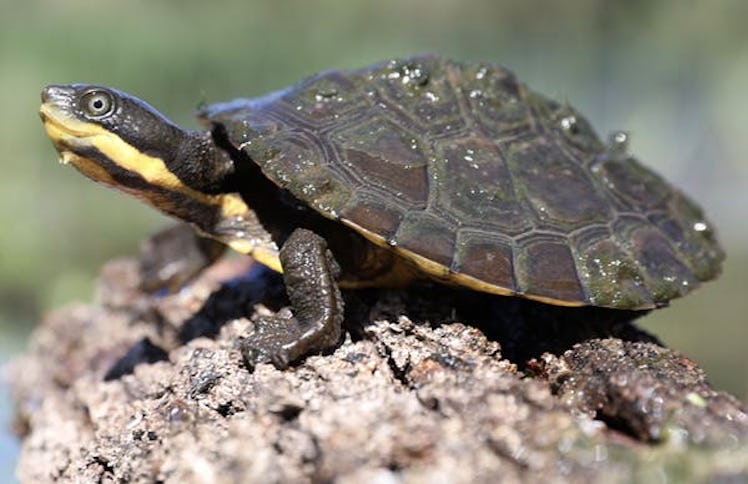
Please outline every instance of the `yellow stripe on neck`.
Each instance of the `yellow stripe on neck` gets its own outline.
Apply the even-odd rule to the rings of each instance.
[[[150,185],[181,193],[191,198],[210,205],[220,205],[220,195],[207,195],[186,185],[175,175],[169,169],[163,160],[143,153],[116,135],[96,125],[91,124],[89,130],[90,134],[88,138],[92,146],[114,163],[124,169],[138,174]]]
[[[105,169],[94,161],[74,153],[75,147],[93,147],[114,164],[123,169],[139,175],[148,185],[170,192],[176,192],[200,203],[220,210],[219,219],[242,217],[248,220],[256,220],[255,216],[239,194],[233,193],[214,195],[205,194],[186,185],[171,171],[162,159],[145,154],[115,134],[96,124],[84,122],[59,112],[54,106],[43,104],[41,110],[45,117],[45,128],[48,135],[60,152],[61,160],[72,163],[82,173],[93,180],[118,189],[139,198],[164,211],[168,211],[168,197],[155,193],[143,192],[118,184]],[[257,261],[277,272],[282,272],[277,249],[268,236],[266,240],[259,238],[234,238],[228,235],[221,237],[206,232],[206,236],[214,236],[237,252],[252,256]]]
[[[220,207],[222,218],[245,216],[250,213],[250,209],[238,194],[206,195],[187,186],[172,173],[161,159],[144,154],[117,136],[97,126],[99,133],[92,137],[92,145],[107,157],[121,167],[141,175],[149,184],[184,194],[193,199],[208,205]],[[283,272],[276,247],[267,247],[251,240],[227,238],[224,242],[237,252],[249,255],[262,264],[277,272]]]
[[[223,201],[222,195],[207,195],[186,185],[173,173],[169,169],[162,159],[147,155],[128,143],[116,134],[94,123],[81,121],[60,111],[52,105],[44,104],[39,111],[45,116],[45,128],[48,135],[55,144],[88,147],[94,147],[113,163],[122,168],[139,175],[150,185],[172,191],[182,193],[190,198],[205,204],[215,206],[221,206]],[[238,210],[236,203],[232,202],[231,212]],[[107,182],[106,177],[102,181],[95,176],[91,176],[96,181]],[[245,204],[244,209],[248,210]]]

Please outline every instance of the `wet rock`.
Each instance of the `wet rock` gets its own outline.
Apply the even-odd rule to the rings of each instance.
[[[236,342],[253,329],[253,319],[271,314],[271,309],[241,296],[258,290],[224,282],[248,269],[241,259],[226,259],[172,296],[154,297],[139,292],[137,263],[127,260],[110,263],[103,271],[96,303],[52,312],[36,331],[26,354],[11,364],[10,372],[23,443],[17,474],[23,482],[341,482],[514,482],[645,481],[666,478],[695,480],[748,479],[748,419],[743,403],[709,387],[702,372],[687,358],[661,346],[630,324],[619,321],[574,335],[574,324],[550,324],[533,310],[517,310],[545,329],[534,344],[527,336],[536,330],[504,331],[487,339],[479,324],[466,324],[447,299],[429,292],[363,294],[371,308],[361,320],[349,321],[349,337],[332,355],[312,356],[286,372],[261,364],[252,373],[244,367]],[[104,377],[115,364],[145,340],[166,352],[168,360],[134,362],[132,372],[106,382]],[[563,319],[581,318],[578,327],[590,328],[589,313],[566,313]],[[557,326],[567,333],[557,340],[548,329]],[[199,315],[208,331],[193,322]],[[513,349],[508,360],[502,344]]]
[[[667,440],[714,446],[731,446],[745,436],[744,427],[748,420],[744,405],[735,398],[722,392],[716,392],[707,383],[705,374],[695,363],[679,353],[651,343],[627,342],[616,339],[595,339],[577,345],[559,357],[548,355],[544,357],[548,379],[555,394],[570,406],[606,422],[610,426],[643,441],[661,442]],[[734,429],[724,426],[725,421],[743,423]]]

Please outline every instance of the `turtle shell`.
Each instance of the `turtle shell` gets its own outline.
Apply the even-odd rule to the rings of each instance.
[[[200,117],[223,127],[231,143],[248,154],[268,178],[320,213],[353,228],[373,242],[391,248],[431,276],[485,292],[522,296],[558,305],[592,305],[625,309],[645,309],[660,306],[719,274],[723,254],[701,210],[690,199],[627,154],[622,132],[608,144],[602,143],[587,122],[576,110],[529,90],[507,70],[492,64],[456,62],[439,56],[429,55],[381,63],[358,71],[328,71],[264,97],[207,106]]]

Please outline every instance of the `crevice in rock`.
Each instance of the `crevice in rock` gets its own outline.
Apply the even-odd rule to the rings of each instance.
[[[244,410],[235,406],[233,402],[229,401],[221,404],[215,409],[218,414],[225,418],[229,417],[236,414],[244,411]]]
[[[98,483],[102,484],[111,480],[114,476],[115,469],[109,461],[109,460],[103,457],[98,455],[93,457],[92,464],[100,465],[103,470],[98,477]]]
[[[411,390],[415,390],[408,376],[410,369],[410,362],[406,363],[405,367],[401,368],[396,361],[391,348],[384,342],[380,340],[379,345],[381,349],[380,353],[384,357],[393,377],[405,388]]]
[[[270,410],[274,414],[279,416],[283,422],[292,422],[297,420],[299,416],[304,410],[304,406],[295,403],[287,402],[283,402]]]
[[[641,432],[637,432],[635,428],[633,428],[630,421],[619,415],[606,413],[603,408],[595,413],[594,419],[601,422],[611,431],[620,433],[637,441],[641,441],[643,440],[650,443],[656,443],[656,440],[642,438]]]

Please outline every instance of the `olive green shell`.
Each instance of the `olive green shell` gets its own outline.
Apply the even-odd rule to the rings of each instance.
[[[496,65],[458,62],[431,55],[391,61],[359,70],[325,72],[265,97],[208,106],[201,115],[204,120],[223,125],[232,143],[251,157],[267,177],[325,216],[354,227],[370,239],[392,247],[434,275],[433,266],[442,270],[441,277],[476,289],[523,296],[558,304],[582,304],[629,309],[645,309],[662,305],[719,274],[723,254],[701,210],[691,200],[627,154],[622,132],[607,145],[602,143],[583,117],[570,107],[528,90],[512,73]]]

